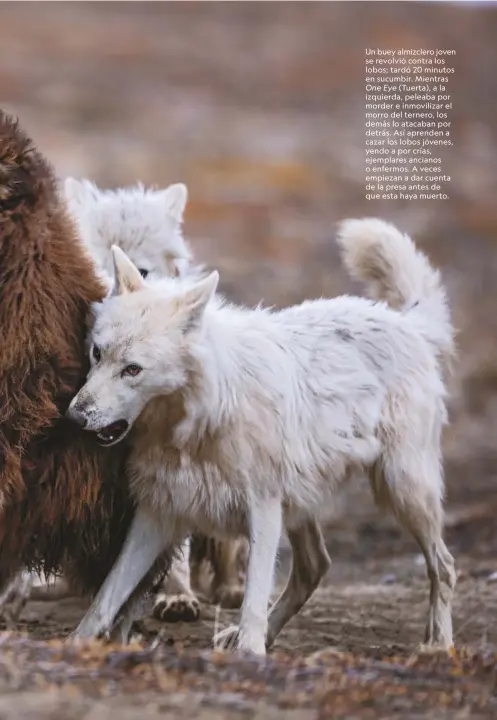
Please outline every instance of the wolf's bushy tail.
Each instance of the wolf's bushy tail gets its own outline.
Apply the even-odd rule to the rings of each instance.
[[[345,220],[339,227],[337,239],[345,266],[353,278],[364,283],[371,298],[385,301],[396,310],[414,312],[421,322],[423,334],[434,347],[437,354],[445,367],[449,367],[454,351],[454,333],[445,291],[438,271],[432,268],[426,256],[417,249],[409,236],[401,233],[394,225],[378,219],[368,218],[359,220]]]

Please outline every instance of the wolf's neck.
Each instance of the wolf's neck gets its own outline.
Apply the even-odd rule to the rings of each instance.
[[[225,428],[238,417],[242,398],[251,392],[248,384],[257,384],[256,368],[261,366],[261,357],[253,357],[257,343],[253,343],[255,335],[263,334],[266,319],[264,311],[249,312],[232,308],[209,308],[205,314],[203,331],[193,343],[189,360],[188,379],[181,391],[167,397],[159,397],[152,401],[142,415],[139,422],[142,432],[153,432],[151,425],[156,425],[163,438],[177,447],[196,446],[201,445],[204,439],[212,439],[222,433]]]
[[[190,422],[197,427],[199,432],[215,432],[233,416],[236,411],[243,388],[243,334],[237,322],[246,322],[246,314],[233,308],[219,308],[213,307],[207,309],[204,319],[204,325],[200,334],[193,344],[190,357],[189,378],[184,394],[185,402],[185,430]]]

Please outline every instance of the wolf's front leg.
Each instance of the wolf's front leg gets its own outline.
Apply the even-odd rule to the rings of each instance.
[[[144,509],[138,507],[125,542],[118,558],[86,614],[71,637],[76,639],[97,637],[102,633],[111,629],[118,613],[131,594],[159,556],[170,542],[171,538],[167,521],[164,524],[165,530],[158,524],[157,519]]]
[[[250,549],[245,594],[242,606],[240,623],[238,627],[232,627],[217,634],[214,640],[215,647],[219,649],[237,648],[238,650],[252,652],[259,655],[265,655],[268,607],[273,584],[275,566],[282,525],[282,508],[280,499],[272,498],[268,499],[256,499],[250,510]]]

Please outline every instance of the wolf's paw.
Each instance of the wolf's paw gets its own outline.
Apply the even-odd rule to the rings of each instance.
[[[66,642],[78,644],[81,643],[87,643],[95,641],[106,641],[106,636],[112,631],[112,627],[106,619],[102,617],[100,613],[95,612],[90,609],[80,622],[76,629],[66,638]]]
[[[193,622],[199,619],[200,611],[200,605],[198,600],[194,595],[186,594],[168,595],[161,592],[157,597],[154,605],[153,616],[157,619],[163,622]]]
[[[228,651],[236,650],[240,652],[247,652],[262,656],[265,656],[266,652],[265,642],[263,637],[261,638],[254,634],[243,632],[236,626],[231,626],[216,634],[213,639],[213,646],[215,650]]]
[[[64,644],[78,648],[87,647],[95,643],[105,644],[107,642],[104,636],[80,635],[76,629],[64,638]]]
[[[244,596],[244,587],[241,585],[231,585],[223,584],[217,588],[214,594],[214,603],[219,605],[225,609],[239,609],[242,604]]]
[[[446,654],[452,656],[455,654],[455,649],[453,644],[451,640],[446,641],[430,642],[423,643],[418,646],[417,655],[425,655]]]
[[[238,649],[239,635],[239,626],[233,625],[221,631],[214,636],[213,641],[213,646],[215,650],[224,651]]]
[[[424,640],[418,650],[418,654],[450,653],[453,648],[453,636],[450,609],[444,607],[438,618],[434,617],[430,614],[425,632]]]

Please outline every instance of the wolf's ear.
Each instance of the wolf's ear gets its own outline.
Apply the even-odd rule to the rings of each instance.
[[[78,180],[69,176],[64,183],[64,191],[65,197],[68,203],[73,206],[81,206],[90,201],[95,200],[98,194],[98,189],[94,184],[87,180]]]
[[[188,193],[186,185],[182,183],[179,183],[171,185],[162,192],[162,200],[166,214],[173,218],[173,219],[181,223],[188,198]]]
[[[133,263],[119,246],[113,245],[112,250],[114,264],[115,280],[113,295],[120,295],[135,292],[146,286],[139,271]]]
[[[187,320],[185,328],[185,332],[197,329],[201,324],[204,312],[207,305],[216,291],[219,280],[219,273],[214,271],[187,291],[181,298],[181,308],[187,315]]]

